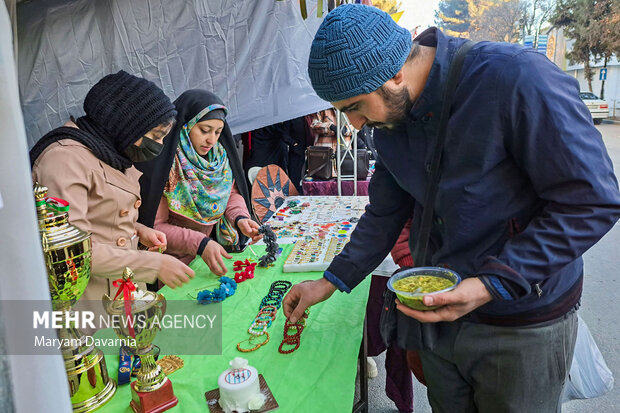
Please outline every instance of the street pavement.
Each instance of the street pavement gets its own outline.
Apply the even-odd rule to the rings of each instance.
[[[615,388],[606,395],[592,399],[571,401],[563,405],[562,413],[620,413],[620,271],[620,221],[611,231],[584,255],[585,267],[584,289],[581,307],[579,313],[587,325],[616,380]],[[378,377],[369,380],[369,413],[393,413],[397,411],[393,403],[385,394],[385,385],[384,354],[375,358],[379,372]],[[620,176],[620,122],[606,121],[597,127],[602,135],[613,163],[616,174]],[[426,394],[426,388],[414,379],[414,412],[419,413],[431,413]]]

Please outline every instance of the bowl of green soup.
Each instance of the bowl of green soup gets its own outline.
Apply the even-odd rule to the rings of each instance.
[[[440,306],[427,306],[423,304],[423,298],[428,295],[441,293],[453,290],[460,283],[461,278],[458,274],[451,270],[439,267],[418,267],[402,271],[392,276],[387,283],[387,288],[394,292],[402,303],[411,308],[417,310],[433,310]]]

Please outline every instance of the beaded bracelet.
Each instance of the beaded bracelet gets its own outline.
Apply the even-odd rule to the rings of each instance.
[[[288,281],[278,280],[271,284],[269,291],[266,296],[262,298],[257,316],[254,319],[248,330],[250,338],[237,344],[237,349],[242,352],[248,352],[256,350],[269,341],[269,336],[266,330],[270,327],[275,320],[278,310],[281,306],[283,298],[287,290],[291,287],[292,283]],[[253,337],[257,337],[263,335],[267,335],[267,340],[250,349],[246,349],[242,348],[241,344],[246,341],[252,344]],[[248,262],[243,262],[239,261],[234,263],[240,270],[244,265],[248,266]],[[297,332],[299,332],[299,327],[297,327]]]
[[[284,292],[290,288],[291,288],[291,283],[283,284],[285,283],[277,281],[272,284],[271,285],[270,291],[279,291]]]
[[[275,318],[276,317],[270,314],[261,314],[259,313],[255,319],[255,322],[262,324],[267,324],[267,327],[270,327]]]
[[[283,298],[283,294],[276,292],[269,292],[264,298],[263,296],[263,300],[270,300],[272,299],[281,301]]]
[[[206,289],[199,292],[196,297],[199,304],[204,304],[217,303],[222,301],[235,293],[237,287],[237,283],[233,280],[227,277],[220,277],[219,282],[220,282],[220,286],[212,291]]]
[[[265,297],[261,302],[260,306],[259,307],[259,311],[265,306],[269,305],[271,306],[275,306],[278,310],[281,306],[281,298],[271,298]]]
[[[248,349],[243,349],[240,344],[247,341],[249,344],[253,344],[253,340],[254,340],[259,336],[253,335],[251,335],[249,339],[243,341],[237,344],[237,350],[241,352],[251,352],[256,350],[269,342],[270,338],[269,334],[265,331],[266,340],[257,344],[257,345],[252,348]]]
[[[275,292],[272,292],[270,293],[264,297],[263,296],[263,301],[275,300],[281,303],[284,297],[284,294],[280,294]],[[279,308],[279,305],[277,305],[275,306]]]
[[[277,280],[272,283],[270,287],[270,291],[272,291],[276,289],[285,291],[292,286],[292,283],[288,281],[282,280]]]
[[[282,280],[277,280],[271,284],[270,290],[274,290],[274,289],[282,287],[284,290],[285,291],[289,289],[292,285],[292,283],[288,281]]]
[[[278,309],[280,308],[283,297],[287,290],[291,287],[292,283],[288,281],[281,280],[277,280],[271,284],[270,289],[266,296],[263,298],[259,307],[259,311],[264,307],[268,305],[274,306]]]
[[[264,307],[263,305],[259,311],[259,313],[260,315],[260,312],[271,313],[274,315],[274,319],[277,313],[278,309],[277,306],[271,305],[265,305]]]
[[[287,341],[298,340],[304,328],[304,326],[300,324],[294,323],[289,323],[287,320],[285,323],[283,336],[285,341]],[[294,334],[290,334],[288,333],[292,330],[296,330]]]
[[[291,353],[295,351],[299,348],[300,344],[300,337],[306,325],[306,320],[309,315],[309,307],[304,313],[304,314],[296,323],[292,323],[287,320],[284,326],[283,339],[279,346],[278,351],[282,354],[287,354]],[[295,346],[292,348],[287,350],[283,350],[283,346],[290,345]],[[296,331],[293,335],[288,333],[292,330]]]
[[[288,343],[283,341],[279,346],[278,351],[282,354],[288,354],[293,352],[299,348],[300,344],[299,340],[294,343]],[[291,349],[287,350],[283,350],[282,347],[286,344],[293,345],[295,346]]]
[[[256,317],[256,319],[262,319],[269,320],[269,324],[271,324],[271,322],[275,321],[276,317],[276,313],[268,311],[265,311],[261,310]]]
[[[265,334],[268,327],[267,323],[258,323],[255,319],[248,330],[248,333],[252,335],[256,335],[257,336]]]

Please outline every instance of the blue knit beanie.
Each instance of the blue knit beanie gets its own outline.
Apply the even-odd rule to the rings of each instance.
[[[327,15],[318,30],[312,43],[308,65],[308,72],[313,87],[318,96],[329,102],[339,101],[359,95],[373,92],[399,72],[411,50],[412,40],[410,32],[397,24],[388,14],[374,7],[358,4],[348,4],[337,7]]]

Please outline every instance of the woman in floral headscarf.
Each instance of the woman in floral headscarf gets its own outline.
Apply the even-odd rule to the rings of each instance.
[[[210,92],[196,89],[185,92],[174,102],[178,112],[176,125],[166,140],[167,145],[160,159],[144,164],[142,169],[141,188],[144,201],[140,213],[140,221],[166,234],[168,242],[166,253],[172,254],[184,262],[189,263],[199,254],[213,273],[222,276],[228,271],[221,257],[231,258],[222,245],[237,246],[245,241],[244,236],[256,241],[260,238],[258,231],[259,225],[250,218],[248,190],[231,132],[226,122],[227,109],[219,98]]]

